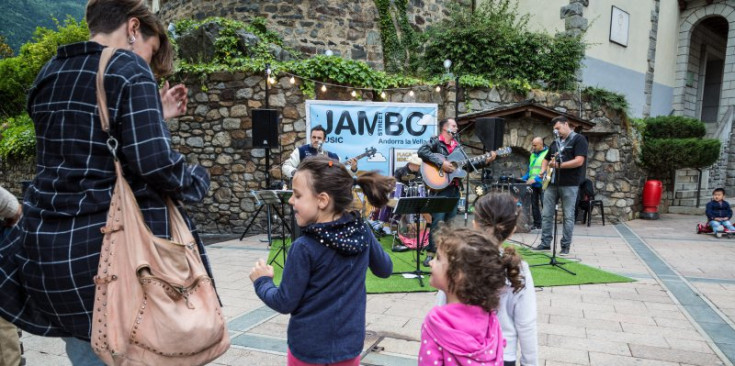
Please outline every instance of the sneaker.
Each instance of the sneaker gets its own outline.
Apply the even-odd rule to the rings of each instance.
[[[406,246],[399,243],[395,243],[397,244],[393,245],[391,251],[394,252],[404,252],[409,250],[410,249]]]
[[[548,245],[544,244],[541,244],[534,248],[536,250],[549,250],[552,248]]]
[[[563,256],[568,256],[570,253],[570,248],[568,247],[563,247],[560,252],[560,255]]]
[[[425,267],[430,267],[429,263],[433,258],[433,256],[428,254],[422,263],[422,265]]]
[[[532,228],[529,232],[529,233],[534,234],[538,234],[542,232],[541,229],[542,228]]]
[[[719,231],[715,233],[715,234],[717,238],[721,238],[723,233]]]

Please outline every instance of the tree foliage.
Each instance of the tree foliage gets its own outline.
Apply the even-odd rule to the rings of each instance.
[[[0,98],[3,102],[0,106],[0,118],[19,115],[24,110],[26,94],[43,65],[55,55],[59,46],[65,44],[87,40],[89,36],[89,32],[85,22],[76,20],[70,17],[62,24],[56,20],[56,30],[38,27],[35,32],[32,41],[21,46],[18,56],[7,58],[0,60]]]
[[[473,13],[468,7],[455,6],[449,17],[439,24],[429,29],[423,36],[423,54],[416,58],[415,70],[421,74],[436,75],[444,72],[443,61],[449,58],[453,63],[451,71],[460,75],[469,74],[480,75],[492,80],[521,79],[534,84],[544,84],[553,89],[569,89],[574,86],[584,53],[585,45],[580,37],[561,34],[554,36],[543,33],[532,32],[527,29],[528,15],[519,15],[517,11],[517,2],[510,0],[490,0],[482,3]]]
[[[50,28],[55,26],[55,18],[63,18],[70,16],[80,21],[83,18],[87,1],[83,0],[0,0],[0,8],[3,12],[3,20],[0,26],[0,33],[5,36],[8,44],[13,50],[19,51],[22,44],[26,43],[32,40],[33,34],[38,26]]]

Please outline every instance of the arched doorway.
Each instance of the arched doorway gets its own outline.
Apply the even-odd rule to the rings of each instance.
[[[703,20],[692,30],[691,37],[687,85],[695,92],[695,104],[694,117],[698,118],[705,122],[709,133],[713,133],[716,128],[721,116],[721,101],[728,31],[729,24],[726,19],[720,16],[713,16]]]

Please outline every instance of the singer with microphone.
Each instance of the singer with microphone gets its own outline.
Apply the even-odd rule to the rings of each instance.
[[[310,138],[311,144],[306,144],[294,150],[286,161],[282,164],[282,172],[285,179],[291,179],[301,161],[310,156],[325,155],[337,161],[340,160],[337,154],[325,150],[324,145],[326,137],[326,131],[321,125],[317,125],[311,128]],[[353,174],[358,171],[358,163],[356,159],[351,159],[347,161]]]
[[[563,215],[563,235],[561,241],[561,250],[560,255],[564,256],[569,255],[571,246],[575,219],[574,215],[579,186],[585,177],[586,159],[588,152],[588,144],[585,137],[574,132],[570,126],[567,118],[561,115],[553,119],[555,142],[551,144],[542,164],[541,172],[545,172],[553,167],[552,180],[544,192],[543,200],[541,244],[535,249],[540,250],[549,250],[553,235],[554,213],[557,202],[561,200]]]
[[[431,137],[429,141],[420,147],[418,151],[418,155],[423,162],[429,163],[438,167],[443,171],[449,173],[454,172],[455,168],[453,164],[449,161],[440,159],[433,154],[437,153],[447,157],[459,146],[459,142],[455,139],[458,129],[455,119],[444,119],[439,122],[438,126],[440,132],[438,136]],[[427,255],[422,265],[428,267],[430,262],[433,258],[436,251],[436,246],[434,240],[434,233],[437,231],[439,223],[445,221],[448,223],[457,215],[457,205],[449,212],[432,214],[432,220],[428,246],[426,247]],[[460,197],[461,180],[455,177],[449,185],[438,191],[433,190],[428,194],[433,197]],[[498,155],[493,151],[486,159],[483,164],[475,164],[479,168],[492,162]]]

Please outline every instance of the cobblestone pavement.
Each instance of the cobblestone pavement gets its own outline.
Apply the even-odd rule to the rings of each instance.
[[[652,221],[636,220],[621,224],[604,226],[596,219],[590,227],[577,223],[570,257],[596,267],[637,279],[632,283],[537,288],[540,365],[731,365],[735,357],[735,240],[694,233],[699,216],[663,215],[661,219]],[[268,254],[266,244],[260,241],[265,236],[256,236],[240,241],[236,239],[212,244],[208,248],[233,340],[231,349],[211,365],[285,365],[287,316],[274,313],[257,298],[247,275],[253,263]],[[422,320],[433,304],[434,295],[430,293],[368,295],[367,312],[367,334],[363,358],[363,365],[415,365]],[[61,340],[23,334],[27,365],[69,365]],[[538,234],[516,234],[513,239],[529,245],[538,244]]]

